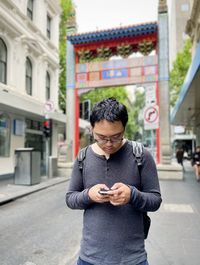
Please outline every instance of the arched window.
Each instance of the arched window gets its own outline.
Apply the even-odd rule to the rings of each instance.
[[[29,58],[27,56],[26,61],[26,91],[28,95],[32,95],[32,64]]]
[[[7,80],[7,48],[3,40],[0,37],[0,82],[6,84]]]
[[[33,11],[34,7],[34,0],[28,0],[27,5],[27,15],[32,21],[33,19],[33,13],[34,9]]]
[[[1,113],[0,113],[0,157],[8,157],[10,154],[10,123],[10,119],[7,114]]]
[[[47,71],[46,74],[46,100],[49,100],[50,98],[50,83],[51,83],[50,79],[50,75]]]

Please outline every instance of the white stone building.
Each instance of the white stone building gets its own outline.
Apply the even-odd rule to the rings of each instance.
[[[64,131],[66,116],[59,110],[58,101],[59,59],[59,20],[61,9],[59,4],[59,0],[4,0],[0,2],[0,178],[13,175],[15,164],[15,148],[32,147],[40,151],[42,160],[41,169],[45,167],[45,160],[46,154],[45,139],[43,135],[43,122],[45,117],[44,106],[46,102],[51,102],[54,111],[48,115],[52,120],[53,133],[49,143],[50,156],[57,156],[57,150],[58,134]]]

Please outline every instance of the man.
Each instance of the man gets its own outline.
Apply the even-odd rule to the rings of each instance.
[[[156,211],[159,207],[161,203],[161,198],[159,185],[156,168],[153,158],[147,150],[144,151],[142,167],[139,173],[137,162],[133,155],[132,147],[129,141],[124,138],[125,127],[128,120],[128,116],[126,107],[113,98],[108,98],[96,104],[91,113],[90,120],[93,136],[95,143],[89,146],[84,163],[83,171],[80,171],[77,159],[75,162],[73,168],[69,186],[66,196],[66,202],[68,206],[73,209],[84,209],[83,232],[79,259],[77,265],[148,265],[147,256],[144,245],[143,218],[143,212],[150,211]]]
[[[200,146],[197,146],[193,155],[192,156],[192,164],[195,170],[196,179],[199,183],[200,179]]]

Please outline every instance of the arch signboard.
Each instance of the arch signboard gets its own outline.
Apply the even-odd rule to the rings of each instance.
[[[67,36],[67,82],[66,86],[67,90],[67,138],[68,142],[72,144],[73,148],[73,159],[76,155],[79,148],[79,127],[78,123],[79,117],[79,109],[78,90],[83,88],[89,90],[94,88],[135,84],[139,84],[145,87],[152,83],[155,88],[155,107],[157,112],[160,105],[160,95],[159,91],[160,81],[159,70],[167,69],[165,61],[167,60],[165,51],[162,59],[162,51],[158,46],[158,42],[159,36],[161,36],[163,45],[166,42],[165,35],[167,31],[158,31],[158,22],[151,22],[136,25],[92,32],[79,34],[74,34]],[[159,127],[160,121],[159,116],[156,119],[156,139],[157,153],[156,157],[158,164],[160,161],[160,131]],[[109,60],[114,56],[120,56],[121,59]],[[162,8],[160,16],[166,15]],[[163,23],[161,29],[167,27]],[[167,137],[163,137],[164,141],[166,142]],[[162,80],[167,81],[167,79],[162,77]],[[163,118],[164,123],[167,119]],[[165,32],[163,35],[159,33]],[[167,47],[165,44],[163,47]],[[161,68],[159,66],[162,64]],[[162,63],[160,64],[161,59]]]

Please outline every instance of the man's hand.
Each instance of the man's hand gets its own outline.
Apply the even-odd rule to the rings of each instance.
[[[89,189],[88,194],[88,195],[92,201],[100,203],[109,202],[110,200],[110,195],[105,194],[103,195],[102,195],[98,192],[102,189],[109,190],[109,188],[104,184],[99,184],[95,185]]]
[[[111,195],[109,198],[110,198],[110,203],[114,205],[114,206],[123,205],[127,204],[130,200],[131,194],[131,188],[128,186],[122,183],[115,183],[111,188],[111,190],[107,193]]]

